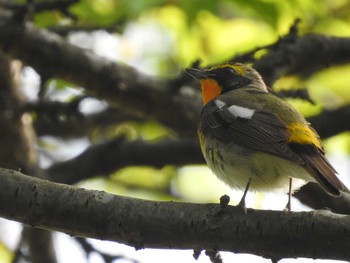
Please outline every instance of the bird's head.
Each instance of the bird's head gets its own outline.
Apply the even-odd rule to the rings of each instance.
[[[226,92],[244,87],[249,87],[258,89],[265,92],[269,92],[266,86],[258,72],[254,69],[246,65],[239,63],[226,63],[218,66],[213,67],[205,69],[196,69],[192,68],[186,69],[186,72],[193,77],[201,81],[202,92],[204,104],[205,104],[214,99],[218,96]]]

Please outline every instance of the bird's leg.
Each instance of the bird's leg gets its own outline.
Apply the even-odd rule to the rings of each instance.
[[[292,189],[292,178],[289,178],[289,188],[288,197],[288,201],[286,207],[285,206],[284,211],[289,212],[291,211],[291,205]]]
[[[247,212],[247,210],[245,200],[246,196],[252,181],[252,177],[253,176],[249,177],[249,180],[247,184],[242,197],[238,205],[243,209],[246,214]]]

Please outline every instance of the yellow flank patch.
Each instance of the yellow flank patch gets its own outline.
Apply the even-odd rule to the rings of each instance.
[[[317,134],[310,129],[306,124],[300,123],[290,123],[292,124],[288,125],[288,130],[290,134],[290,136],[288,140],[288,143],[309,144],[310,144],[314,145],[320,149],[322,148],[322,146],[319,139]]]
[[[208,103],[210,101],[214,99],[221,94],[222,90],[218,83],[213,79],[203,79],[201,80],[202,94],[204,105]]]

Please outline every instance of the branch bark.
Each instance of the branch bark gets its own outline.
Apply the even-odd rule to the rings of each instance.
[[[100,191],[87,190],[33,178],[11,170],[0,169],[0,183],[3,189],[0,198],[0,216],[9,219],[25,223],[35,227],[60,231],[76,236],[82,236],[119,242],[138,248],[202,249],[212,251],[229,251],[237,253],[251,253],[276,260],[291,257],[299,257],[350,260],[350,216],[333,214],[329,211],[299,212],[262,211],[248,209],[246,216],[240,208],[229,206],[225,208],[215,204],[197,204],[170,202],[161,202],[149,201],[113,195]]]
[[[134,114],[129,114],[121,109],[111,108],[110,107],[98,113],[86,114],[82,114],[72,103],[46,102],[41,102],[34,104],[29,104],[25,106],[25,110],[31,112],[36,112],[37,118],[33,124],[37,135],[40,136],[49,135],[58,137],[64,139],[69,139],[86,136],[96,129],[102,129],[112,125],[116,125],[128,121],[134,121],[138,122],[142,121],[146,121],[146,119]]]
[[[20,111],[21,105],[24,104],[24,98],[20,92],[19,87],[22,69],[22,63],[15,61],[9,59],[0,53],[0,121],[1,125],[0,134],[0,166],[15,169],[21,169],[27,173],[37,176],[41,176],[37,164],[37,154],[34,147],[36,141],[36,137],[31,124],[31,119],[26,112],[24,115]],[[51,234],[46,231],[30,228],[26,228],[25,242],[28,244],[30,259],[34,262],[39,263],[43,262],[48,263],[55,263],[56,261]]]
[[[192,124],[197,122],[201,106],[200,93],[188,87],[174,87],[172,81],[145,75],[126,65],[114,63],[92,53],[67,43],[57,35],[42,29],[38,29],[28,23],[23,25],[12,20],[10,16],[0,13],[0,49],[10,56],[21,60],[48,78],[60,78],[84,87],[87,93],[107,101],[112,105],[117,105],[128,111],[146,116],[154,116],[161,122],[183,135],[194,135],[197,131]]]
[[[340,197],[336,198],[327,194],[318,184],[314,183],[308,183],[296,191],[293,195],[295,197],[301,202],[306,205],[314,209],[322,209],[326,208],[336,213],[345,214],[350,215],[350,195],[344,194]]]
[[[298,25],[301,19],[297,19],[290,28],[289,33],[278,39],[275,43],[260,47],[237,56],[233,57],[230,61],[245,63],[253,62],[254,66],[262,76],[265,82],[268,86],[272,87],[273,83],[282,76],[295,74],[300,76],[305,79],[318,71],[333,65],[340,65],[350,62],[350,38],[346,37],[336,37],[317,34],[308,34],[302,37],[298,33]],[[262,50],[267,50],[266,54],[257,60],[254,57],[257,52]]]
[[[292,32],[279,40],[274,45],[269,45],[267,54],[254,62],[254,66],[259,72],[268,86],[272,86],[275,81],[282,76],[296,74],[305,79],[309,77],[316,72],[333,65],[339,65],[349,63],[350,59],[350,38],[342,37],[325,36],[318,34],[310,34],[300,37],[296,32],[292,31]]]
[[[170,140],[170,139],[152,143],[148,143],[140,140],[136,141],[129,141],[123,138],[117,138],[108,142],[101,144],[92,146],[80,155],[73,159],[63,162],[53,164],[47,171],[52,181],[63,183],[71,184],[102,174],[107,175],[110,173],[127,166],[133,166],[150,165],[154,167],[160,168],[166,165],[180,165],[204,163],[204,159],[201,153],[199,145],[197,141],[189,140]]]
[[[316,131],[320,134],[321,138],[327,138],[333,136],[342,132],[349,131],[350,129],[350,121],[346,121],[350,119],[350,106],[347,105],[334,110],[325,110],[321,113],[315,116],[308,118],[308,120]]]

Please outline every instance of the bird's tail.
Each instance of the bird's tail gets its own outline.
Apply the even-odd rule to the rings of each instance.
[[[301,155],[302,159],[306,162],[305,168],[324,189],[328,193],[334,196],[339,196],[341,192],[345,192],[350,193],[349,189],[343,184],[337,176],[337,173],[335,169],[324,156],[320,154],[318,155],[308,155],[304,154],[306,155]]]

